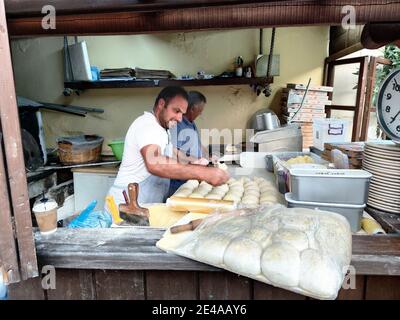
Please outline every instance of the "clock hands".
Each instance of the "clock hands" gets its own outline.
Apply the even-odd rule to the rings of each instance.
[[[396,119],[399,115],[400,113],[400,111],[398,112],[397,113],[394,117],[391,117],[390,125],[391,124],[396,120]]]

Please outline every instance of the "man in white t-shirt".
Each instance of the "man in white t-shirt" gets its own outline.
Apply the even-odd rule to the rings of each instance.
[[[139,184],[138,203],[157,203],[164,202],[168,193],[170,179],[178,179],[187,180],[192,179],[203,180],[215,186],[223,184],[230,178],[226,171],[213,167],[205,167],[209,160],[201,159],[193,159],[176,150],[171,143],[168,129],[176,125],[176,123],[182,121],[182,115],[186,112],[188,105],[188,94],[182,87],[166,87],[159,94],[155,102],[152,112],[145,112],[133,122],[128,130],[125,140],[123,158],[115,181],[108,194],[114,196],[117,205],[124,202],[122,190],[127,190],[128,184],[135,182]]]

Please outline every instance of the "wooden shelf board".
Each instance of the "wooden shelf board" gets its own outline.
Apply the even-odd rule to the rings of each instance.
[[[241,77],[235,78],[231,77],[227,78],[217,77],[219,78],[206,79],[184,80],[163,79],[157,80],[140,80],[96,81],[71,81],[63,83],[65,88],[76,89],[80,90],[89,89],[116,88],[133,88],[154,87],[179,86],[201,86],[224,85],[244,85],[265,84],[273,82],[273,78],[269,78],[268,81],[264,78],[247,78]]]

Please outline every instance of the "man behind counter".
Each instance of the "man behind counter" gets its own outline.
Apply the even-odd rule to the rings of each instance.
[[[201,93],[197,91],[190,91],[188,94],[188,107],[186,112],[183,116],[182,121],[170,130],[171,132],[172,143],[176,148],[187,156],[199,159],[208,158],[208,152],[206,148],[202,146],[198,129],[194,121],[201,115],[205,107],[206,101],[207,103],[205,96]],[[169,196],[171,196],[186,180],[171,179],[169,191]],[[204,164],[208,163],[207,159]]]
[[[115,181],[108,194],[113,196],[117,205],[124,202],[123,191],[129,183],[135,182],[139,184],[139,190],[138,203],[157,203],[164,202],[168,194],[170,179],[188,180],[190,179],[203,180],[215,186],[223,184],[229,179],[228,173],[221,169],[197,164],[204,164],[209,162],[187,156],[172,146],[168,129],[173,128],[177,123],[182,121],[182,116],[186,113],[188,105],[188,94],[183,88],[170,86],[163,89],[157,97],[152,112],[145,112],[134,121],[129,128],[125,140],[123,158]]]

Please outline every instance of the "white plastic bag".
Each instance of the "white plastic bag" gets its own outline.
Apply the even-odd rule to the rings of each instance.
[[[287,208],[279,204],[251,209],[244,209],[210,215],[193,231],[188,231],[176,234],[171,234],[168,229],[161,240],[157,241],[157,246],[161,249],[246,276],[275,286],[318,299],[335,299],[341,286],[349,264],[351,260],[351,232],[349,224],[345,218],[338,214],[331,212],[299,208]],[[181,225],[190,221],[180,221]]]

